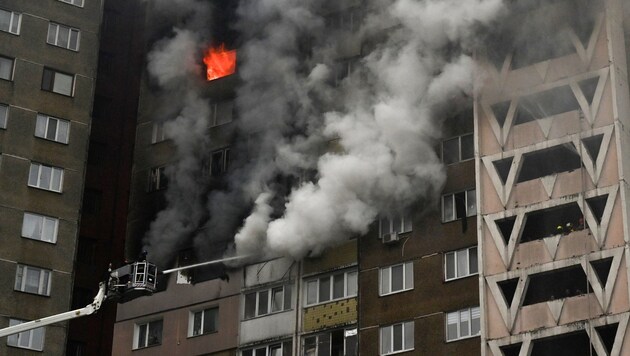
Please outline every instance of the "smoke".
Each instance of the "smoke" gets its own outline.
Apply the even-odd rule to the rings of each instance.
[[[480,39],[480,30],[489,25],[504,8],[501,0],[371,0],[356,9],[351,28],[331,24],[345,21],[342,12],[335,12],[338,1],[241,0],[238,7],[236,27],[240,34],[238,72],[241,82],[235,93],[238,118],[235,122],[237,137],[230,170],[223,180],[223,189],[208,190],[201,173],[204,154],[212,144],[206,131],[209,106],[203,94],[203,85],[195,78],[199,54],[212,38],[200,24],[209,11],[204,2],[176,0],[178,16],[182,18],[166,39],[156,42],[149,56],[149,72],[161,91],[177,102],[177,110],[164,110],[167,132],[177,148],[176,163],[168,169],[167,208],[158,214],[145,240],[153,259],[163,264],[190,238],[200,254],[210,255],[217,241],[234,240],[236,254],[287,255],[297,258],[318,253],[353,236],[365,234],[379,215],[402,214],[411,208],[432,209],[445,181],[444,169],[435,151],[448,110],[473,96],[476,68],[470,54]],[[365,44],[359,56],[345,57],[343,42],[350,32]],[[154,4],[158,8],[170,1],[162,0]],[[333,14],[327,18],[321,16],[327,12]]]

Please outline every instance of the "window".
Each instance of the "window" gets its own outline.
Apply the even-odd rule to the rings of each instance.
[[[447,222],[452,221],[466,217],[477,215],[476,198],[476,193],[475,189],[465,191],[452,194],[447,194],[442,197],[442,218],[443,222]]]
[[[50,295],[51,275],[51,271],[49,270],[18,264],[17,266],[15,284],[14,289],[18,291],[48,296]]]
[[[13,73],[14,59],[8,57],[0,56],[0,79],[11,81],[13,77]]]
[[[403,291],[413,289],[413,262],[409,262],[405,263],[383,268],[380,269],[380,296]]]
[[[412,231],[412,220],[411,216],[405,215],[399,215],[391,217],[381,217],[379,221],[379,235],[381,239],[385,234],[396,233],[404,233]]]
[[[28,185],[32,187],[58,192],[62,192],[63,182],[63,176],[64,170],[61,168],[49,166],[38,163],[31,163],[29,175]]]
[[[449,139],[442,142],[442,160],[444,164],[450,164],[474,158],[474,146],[473,133],[464,135]]]
[[[56,243],[57,237],[59,220],[55,218],[45,216],[31,213],[24,213],[24,215],[21,236],[28,238],[52,243]]]
[[[464,277],[476,274],[478,273],[478,266],[477,247],[472,247],[470,248],[464,249],[457,251],[449,252],[445,254],[445,265],[446,281]]]
[[[47,43],[60,47],[72,50],[77,52],[79,48],[80,36],[80,31],[77,29],[54,23],[50,23],[48,28]]]
[[[0,129],[5,129],[7,125],[7,123],[9,112],[9,106],[4,104],[0,104]]]
[[[60,94],[68,96],[72,96],[74,87],[74,76],[72,75],[56,71],[48,68],[44,68],[43,75],[42,86],[42,90],[49,91]]]
[[[189,324],[189,336],[196,336],[209,333],[216,332],[218,329],[218,311],[219,309],[215,307],[190,313]]]
[[[152,168],[149,173],[149,187],[148,191],[150,192],[160,190],[167,188],[168,184],[168,178],[165,173],[167,167],[164,166],[160,167]]]
[[[42,114],[38,114],[36,123],[35,136],[38,137],[57,142],[67,144],[69,135],[70,122],[68,121],[56,118]]]
[[[468,308],[453,312],[447,314],[446,329],[447,337],[447,341],[452,341],[464,338],[476,336],[480,334],[480,307],[474,307],[472,308]]]
[[[230,155],[230,148],[226,148],[220,150],[214,151],[211,156],[211,165],[210,170],[211,176],[215,177],[219,176],[227,171],[229,163]]]
[[[245,309],[244,313],[245,319],[291,309],[291,285],[287,285],[245,294]]]
[[[161,319],[159,320],[155,320],[153,321],[135,325],[134,349],[138,349],[161,344],[163,324],[163,320]]]
[[[153,144],[164,141],[166,139],[165,135],[164,126],[164,122],[155,122],[153,123],[152,134],[152,138],[151,143]]]
[[[292,343],[289,339],[289,341],[262,346],[260,346],[244,350],[241,353],[242,356],[292,356]]]
[[[59,1],[73,5],[80,7],[83,7],[84,3],[84,0],[59,0]]]
[[[380,328],[380,335],[381,355],[385,355],[403,351],[413,350],[414,346],[414,321],[409,321]]]
[[[357,271],[348,271],[309,280],[306,282],[307,288],[307,305],[311,305],[325,302],[340,299],[356,296],[357,292]]]
[[[21,21],[21,14],[19,13],[0,9],[0,31],[5,31],[19,36],[20,31]]]
[[[222,102],[214,103],[211,107],[212,111],[211,116],[211,126],[217,126],[225,124],[232,122],[233,118],[233,111],[234,101],[224,101]]]
[[[42,351],[44,342],[45,334],[45,327],[40,327],[34,329],[11,335],[7,337],[7,345],[9,346],[40,351]],[[9,318],[9,326],[15,326],[23,323],[27,321],[17,319]]]
[[[303,349],[303,356],[331,356],[336,355],[355,356],[358,354],[357,349],[357,328],[352,329],[340,329],[315,335],[308,336],[304,338]]]

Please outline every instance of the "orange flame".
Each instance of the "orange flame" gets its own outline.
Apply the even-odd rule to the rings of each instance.
[[[236,69],[236,50],[226,50],[223,44],[218,47],[208,49],[204,56],[203,61],[206,66],[207,81],[210,81],[233,74]]]

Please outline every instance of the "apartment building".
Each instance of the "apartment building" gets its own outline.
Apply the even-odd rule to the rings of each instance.
[[[0,300],[0,328],[67,311],[71,306],[74,276],[76,272],[74,261],[78,240],[89,137],[92,123],[91,115],[99,49],[99,32],[103,10],[103,1],[65,0],[26,1],[8,0],[0,3],[0,233],[2,237],[0,244]],[[69,323],[60,323],[10,336],[0,344],[0,354],[21,355],[36,351],[51,355],[64,355]]]
[[[540,41],[538,47],[555,49],[560,51],[528,51],[525,46],[517,47],[508,55],[484,61],[489,73],[475,100],[475,128],[478,159],[477,181],[479,220],[479,246],[481,265],[482,355],[624,355],[630,353],[627,342],[630,301],[627,266],[628,262],[628,136],[624,128],[628,125],[630,101],[628,90],[627,42],[629,26],[623,15],[627,2],[612,0],[599,3],[590,11],[580,11],[578,3],[558,1],[529,9],[521,15],[524,23],[533,18],[545,19],[543,14],[565,13],[570,21],[541,22],[541,33],[558,33],[564,36],[533,37],[532,42]]]

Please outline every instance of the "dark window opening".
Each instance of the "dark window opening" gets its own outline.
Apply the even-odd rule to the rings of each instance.
[[[583,330],[572,333],[539,339],[532,342],[532,356],[570,356],[596,354],[592,349],[588,334]]]
[[[602,195],[604,196],[599,196],[591,198],[586,199],[586,201],[598,223],[601,224],[601,222],[608,198],[608,195]]]
[[[518,343],[516,344],[504,346],[500,348],[504,356],[519,356],[522,344],[523,343]]]
[[[605,286],[608,277],[611,269],[613,258],[612,257],[590,262],[602,286]]]
[[[527,96],[522,98],[519,103],[515,120],[514,125],[522,124],[537,119],[549,117],[563,113],[581,109],[573,92],[569,86],[562,86]]]
[[[516,217],[509,217],[511,218],[507,218],[495,221],[500,232],[506,245],[510,242],[509,241],[511,234],[513,230],[516,219]]]
[[[569,172],[580,168],[583,163],[572,142],[564,144],[526,154],[523,156],[522,165],[517,181],[519,183],[543,177],[554,174],[565,172]]]
[[[584,229],[585,225],[581,210],[576,202],[550,208],[531,212],[526,214],[525,224],[520,241],[522,243],[541,239],[558,234],[568,234],[574,231]]]
[[[599,81],[599,77],[593,77],[595,78],[590,78],[579,82],[578,84],[586,98],[589,104],[592,104],[596,89]]]
[[[211,157],[211,161],[210,172],[211,176],[216,177],[220,176],[228,170],[230,159],[230,148],[219,150],[212,153]]]
[[[523,306],[581,295],[591,291],[592,289],[580,264],[569,267],[560,269],[536,274],[529,276],[530,280],[526,291]]]
[[[507,101],[503,102],[494,104],[491,108],[498,122],[500,127],[503,127],[506,120],[507,114],[509,110],[511,103],[511,101]]]
[[[511,279],[499,282],[498,285],[506,301],[508,306],[512,303],[516,290],[519,280],[519,278],[515,278]]]
[[[346,332],[342,329],[340,330],[336,330],[332,332],[331,333],[331,355],[344,355],[344,332]]]
[[[604,346],[609,354],[611,354],[615,339],[618,328],[618,323],[613,324],[596,327],[595,328],[601,339]]]
[[[603,134],[601,135],[593,136],[582,140],[587,151],[593,161],[597,159],[601,146],[601,145],[603,138]]]
[[[503,184],[505,185],[507,181],[507,178],[509,174],[513,160],[513,157],[508,157],[510,158],[507,158],[495,161],[493,163],[498,174],[501,179]]]

